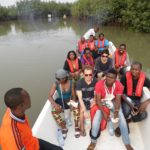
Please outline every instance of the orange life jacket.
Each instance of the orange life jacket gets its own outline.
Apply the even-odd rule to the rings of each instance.
[[[82,56],[84,60],[85,60],[87,65],[94,66],[94,61],[92,56],[90,56],[90,60],[92,64],[90,64],[90,63],[87,59],[84,53],[83,56]]]
[[[99,107],[96,105],[95,105],[90,109],[90,113],[92,122],[93,122],[94,117],[97,110],[99,110]],[[107,125],[107,121],[104,119],[102,119],[100,126],[101,131],[105,129]],[[110,110],[105,106],[103,106],[103,109],[106,113],[108,117],[110,114]]]
[[[81,54],[82,52],[86,47],[87,43],[86,44],[86,40],[83,44],[80,40],[78,43],[78,49]]]
[[[68,59],[67,60],[70,70],[71,73],[73,73],[79,70],[79,62],[77,57],[74,61],[72,61]]]
[[[141,72],[140,75],[138,82],[136,87],[135,96],[141,97],[142,95],[142,91],[146,76],[144,72]],[[126,78],[127,84],[126,82],[127,86],[127,94],[128,96],[132,96],[133,94],[133,84],[132,75],[130,71],[126,73]]]
[[[120,56],[119,54],[119,50],[117,49],[116,48],[115,57],[115,64],[116,68],[123,66],[125,62],[127,53],[126,52],[125,50],[124,52],[121,56],[121,60],[119,60]],[[120,61],[120,62],[119,63],[119,61]]]
[[[101,40],[99,40],[98,38],[98,48],[104,48],[105,46],[104,47],[105,39]],[[101,43],[103,44],[100,44]]]
[[[1,125],[0,136],[1,142],[1,146],[3,150],[22,150],[24,147],[27,150],[39,150],[39,142],[37,138],[33,137],[31,128],[30,127],[27,118],[25,118],[24,122],[17,121],[10,116],[10,111],[8,108],[3,118],[2,124]]]
[[[95,50],[95,41],[93,39],[92,43],[89,39],[88,42],[88,47],[91,51],[94,50]]]

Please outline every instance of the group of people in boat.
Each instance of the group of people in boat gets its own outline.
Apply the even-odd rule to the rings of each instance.
[[[87,150],[94,150],[96,146],[97,140],[100,136],[102,131],[106,129],[106,125],[108,125],[108,130],[110,135],[122,136],[122,140],[127,150],[131,150],[135,149],[131,145],[129,136],[130,130],[128,124],[130,122],[137,122],[147,118],[146,108],[150,102],[150,97],[144,101],[141,101],[143,90],[147,90],[148,94],[150,91],[150,81],[142,70],[142,64],[139,62],[134,62],[130,63],[125,44],[120,44],[119,48],[112,53],[109,49],[110,45],[108,40],[105,38],[103,33],[98,34],[100,35],[96,39],[96,34],[100,29],[97,27],[91,29],[84,34],[79,41],[77,50],[68,52],[67,57],[62,68],[57,70],[55,74],[56,81],[52,85],[48,98],[51,103],[53,117],[60,128],[61,128],[63,137],[65,140],[67,137],[68,127],[72,125],[72,121],[70,115],[70,109],[73,113],[75,129],[75,137],[78,138],[82,136],[90,136],[92,142],[87,145]],[[62,148],[37,138],[33,136],[25,112],[31,105],[30,97],[27,91],[22,88],[14,88],[7,91],[4,97],[4,102],[8,108],[3,118],[0,130],[0,144],[3,150],[40,150],[62,150]],[[86,119],[91,119],[91,129],[88,135],[84,123]],[[129,71],[126,71],[128,66],[131,66]],[[61,113],[65,113],[65,117],[63,118]],[[119,125],[115,130],[114,126],[117,124]]]
[[[78,43],[77,50],[73,50],[68,52],[63,68],[56,71],[55,76],[56,80],[53,84],[48,97],[52,105],[52,114],[56,122],[61,128],[64,139],[68,138],[67,137],[68,127],[72,125],[70,115],[66,113],[69,109],[73,112],[75,128],[75,137],[78,138],[81,136],[88,136],[84,123],[87,118],[90,118],[91,122],[91,129],[89,134],[92,142],[87,145],[87,150],[95,150],[97,140],[101,133],[106,127],[108,123],[108,130],[110,135],[122,136],[122,140],[127,150],[131,150],[135,149],[131,145],[129,136],[130,130],[128,124],[130,122],[136,122],[141,121],[147,117],[146,109],[150,101],[150,97],[143,102],[142,103],[141,99],[143,92],[143,87],[145,87],[150,96],[150,81],[142,70],[142,63],[135,61],[130,64],[128,53],[127,53],[125,44],[120,44],[119,48],[117,48],[110,56],[109,45],[109,41],[104,38],[104,34],[102,33],[99,34],[98,38],[96,38],[95,33],[99,31],[99,28],[90,29],[90,30],[82,36]],[[57,98],[54,98],[54,94],[57,90],[58,94]],[[63,118],[61,114],[64,111],[65,117]],[[115,129],[116,124],[119,126]]]

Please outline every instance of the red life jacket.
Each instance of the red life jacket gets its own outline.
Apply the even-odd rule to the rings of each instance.
[[[92,123],[94,118],[94,117],[97,110],[99,110],[99,107],[96,105],[95,105],[91,108],[90,112],[91,118]],[[102,118],[102,120],[100,126],[101,131],[105,129],[107,125],[107,121],[106,120]],[[103,109],[109,117],[110,114],[110,110],[105,106],[103,106]]]
[[[83,56],[82,55],[83,59],[85,60],[87,65],[94,66],[94,61],[92,56],[90,56],[90,61],[88,61],[84,53]],[[90,63],[90,62],[92,62]],[[91,63],[93,63],[91,64]]]
[[[95,50],[95,41],[93,39],[92,43],[89,39],[88,41],[88,47],[91,51]]]
[[[140,76],[138,80],[138,82],[136,87],[135,96],[141,97],[142,95],[142,91],[146,76],[144,72],[142,72],[141,71]],[[128,96],[132,96],[133,94],[133,84],[132,75],[130,71],[126,73],[126,78],[127,84],[126,82],[127,86],[127,94]]]
[[[73,73],[79,70],[79,65],[78,58],[77,58],[73,61],[72,61],[68,59],[67,60],[70,70],[71,73]]]
[[[116,49],[115,56],[115,62],[116,68],[123,66],[125,62],[127,53],[126,52],[125,50],[121,56],[121,59],[119,63],[119,56],[120,58],[119,51],[120,50]]]
[[[80,40],[78,43],[78,49],[81,54],[82,52],[86,47],[87,43],[86,44],[86,40],[83,44]]]
[[[99,40],[98,38],[98,48],[104,48],[105,46],[104,47],[105,39],[101,40]],[[103,44],[100,44],[101,43]]]

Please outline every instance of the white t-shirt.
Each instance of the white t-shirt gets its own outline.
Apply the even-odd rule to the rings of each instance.
[[[85,40],[89,39],[90,35],[91,35],[95,36],[95,32],[93,28],[89,29],[83,36],[85,39]]]

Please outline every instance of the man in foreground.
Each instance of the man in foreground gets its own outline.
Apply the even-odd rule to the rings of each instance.
[[[6,106],[8,107],[4,115],[1,126],[0,132],[1,146],[3,150],[11,150],[9,149],[16,150],[62,150],[62,148],[55,145],[49,143],[43,140],[39,139],[38,139],[32,135],[32,133],[26,114],[25,116],[25,111],[29,108],[31,107],[31,103],[29,94],[24,89],[20,88],[13,88],[6,92],[4,99]]]

